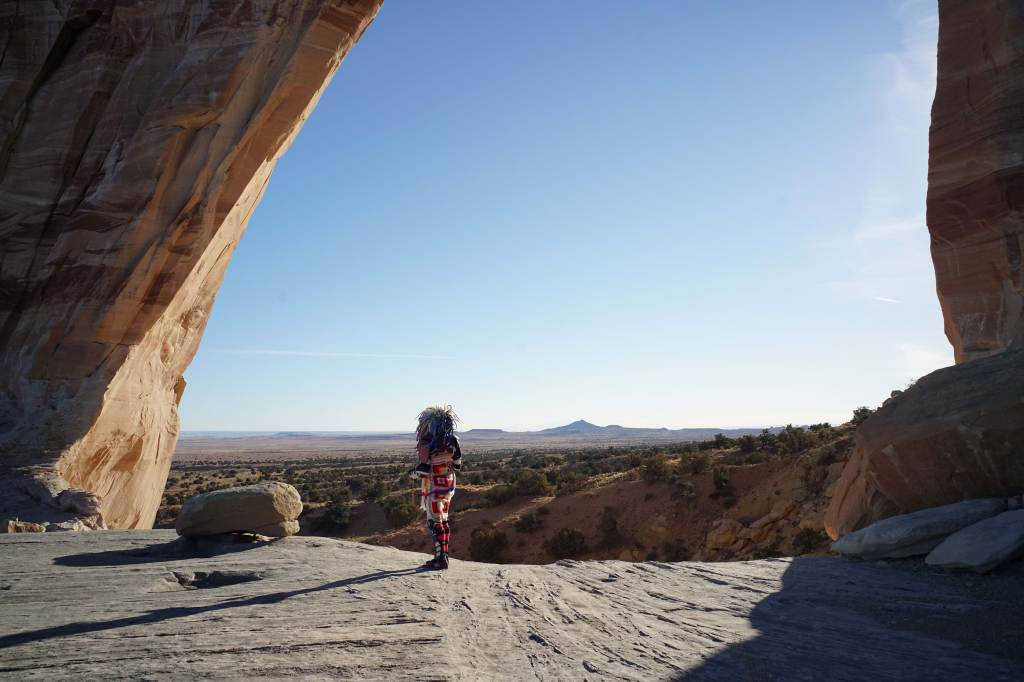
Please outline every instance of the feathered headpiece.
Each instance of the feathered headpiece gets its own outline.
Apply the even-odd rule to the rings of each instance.
[[[429,438],[431,442],[431,451],[443,449],[446,440],[454,435],[454,430],[459,420],[451,405],[426,407],[419,415],[416,433],[417,439]]]

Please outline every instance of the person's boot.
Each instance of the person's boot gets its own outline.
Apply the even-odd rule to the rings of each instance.
[[[447,570],[449,566],[448,558],[447,554],[440,553],[424,564],[423,568],[427,570]]]

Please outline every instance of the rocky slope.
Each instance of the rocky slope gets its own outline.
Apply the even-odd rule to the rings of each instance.
[[[967,578],[892,564],[855,564],[826,557],[712,564],[682,563],[563,562],[547,566],[502,566],[456,562],[448,573],[415,572],[424,555],[321,538],[289,538],[264,545],[211,546],[185,554],[171,544],[172,531],[112,531],[108,532],[0,536],[0,679],[356,678],[361,679],[599,679],[774,680],[817,679],[856,680],[1015,679],[1023,666],[1019,613],[1024,601],[1024,583],[1017,574]]]
[[[0,264],[0,475],[5,501],[15,514],[38,521],[88,512],[59,502],[56,495],[70,486],[94,493],[102,505],[102,519],[114,527],[149,527],[153,522],[178,433],[177,404],[185,387],[182,374],[195,352],[227,263],[275,167],[340,63],[374,17],[380,0],[298,0],[123,2],[112,0],[62,0],[40,3],[0,4],[0,236],[5,248]]]
[[[1024,271],[1021,266],[1024,249],[1024,159],[1020,152],[1024,137],[1020,114],[1024,90],[1024,8],[1014,0],[943,0],[939,4],[938,75],[930,132],[927,218],[938,293],[945,319],[945,329],[959,362],[997,353],[1012,344],[1024,344]]]
[[[677,473],[654,481],[637,480],[637,471],[603,477],[596,486],[558,497],[519,497],[494,507],[472,508],[487,492],[479,486],[461,486],[453,499],[451,552],[458,558],[470,558],[473,530],[492,527],[508,539],[500,558],[507,562],[541,564],[557,560],[544,545],[563,528],[581,532],[587,549],[571,556],[578,559],[661,560],[676,561],[684,559],[712,561],[789,556],[828,551],[823,519],[850,451],[852,426],[839,427],[833,440],[797,455],[777,456],[756,464],[725,464],[743,456],[737,448],[713,452],[708,468],[700,473]],[[363,517],[373,505],[360,505],[350,531],[370,542],[417,551],[431,551],[431,542],[420,517],[402,529],[367,532]],[[534,517],[540,526],[524,529],[516,523],[526,515]],[[605,515],[615,519],[614,534],[601,529]],[[715,469],[729,481],[722,491],[715,486]],[[678,471],[685,472],[685,466],[668,460]],[[381,512],[377,524],[387,527]]]

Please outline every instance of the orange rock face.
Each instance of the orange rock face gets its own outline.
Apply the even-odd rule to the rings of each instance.
[[[930,134],[927,215],[938,294],[945,320],[945,329],[959,363],[998,352],[1013,344],[1024,344],[1024,152],[1024,120],[1020,114],[1024,100],[1024,7],[1012,0],[941,0],[938,51],[938,74]]]
[[[59,511],[58,494],[70,486],[98,496],[103,520],[112,527],[150,527],[154,519],[178,435],[177,405],[184,389],[183,372],[195,352],[228,261],[266,187],[272,171],[345,56],[375,16],[380,0],[213,0],[203,3],[93,0],[0,4],[0,43],[6,46],[0,66],[0,421],[0,513],[31,519]],[[86,499],[75,491],[63,499]]]

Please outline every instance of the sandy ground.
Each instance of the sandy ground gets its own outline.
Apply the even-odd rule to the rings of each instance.
[[[547,566],[493,565],[456,561],[447,573],[417,572],[424,555],[325,538],[295,537],[260,545],[217,546],[180,553],[169,530],[0,536],[0,679],[388,679],[499,679],[860,680],[1021,679],[1024,675],[1024,632],[1020,617],[1024,591],[1020,570],[988,577],[949,575],[913,567],[918,563],[856,564],[829,558],[782,559],[725,563],[563,562]]]

